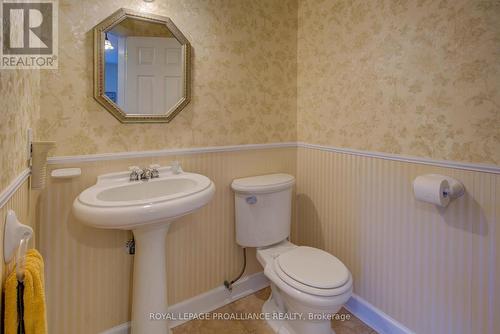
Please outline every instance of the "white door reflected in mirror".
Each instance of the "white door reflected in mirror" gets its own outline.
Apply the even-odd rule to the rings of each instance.
[[[172,37],[122,36],[115,32],[111,31],[105,35],[111,46],[106,51],[105,94],[127,114],[160,115],[164,114],[178,103],[182,97],[182,86],[183,60],[182,47],[178,40]]]
[[[182,55],[180,43],[174,38],[150,37],[131,37],[126,39],[126,53],[127,57],[120,57],[125,59],[125,76],[128,80],[118,80],[118,91],[120,91],[120,82],[126,87],[121,88],[125,91],[124,105],[120,105],[120,100],[118,97],[118,105],[123,108],[127,114],[164,114],[166,110],[170,110],[181,99],[182,81]]]

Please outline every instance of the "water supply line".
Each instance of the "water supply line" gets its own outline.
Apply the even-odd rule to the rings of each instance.
[[[245,271],[247,263],[246,256],[246,249],[247,248],[243,247],[243,267],[241,271],[237,277],[230,282],[229,283],[226,279],[224,282],[224,286],[226,287],[227,291],[228,289],[231,293],[233,284],[239,280],[243,275]]]

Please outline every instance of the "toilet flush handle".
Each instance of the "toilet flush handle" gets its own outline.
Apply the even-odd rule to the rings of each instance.
[[[246,202],[251,205],[255,204],[257,201],[257,199],[255,195],[251,195],[251,196],[246,197]]]

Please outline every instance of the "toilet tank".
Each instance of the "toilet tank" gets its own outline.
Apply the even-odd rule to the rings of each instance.
[[[270,174],[243,178],[233,180],[231,186],[235,193],[236,242],[243,247],[261,247],[271,245],[285,240],[290,235],[292,190],[295,180],[292,175],[284,174]]]

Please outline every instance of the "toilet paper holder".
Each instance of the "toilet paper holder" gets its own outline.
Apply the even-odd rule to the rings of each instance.
[[[459,180],[445,175],[435,174],[425,174],[417,177],[413,182],[414,193],[417,200],[437,205],[442,207],[446,207],[450,201],[459,197],[465,193],[465,187]]]
[[[463,184],[458,180],[454,178],[448,176],[436,174],[430,174],[432,175],[441,176],[445,178],[448,182],[449,186],[448,190],[444,190],[443,194],[445,197],[449,197],[451,199],[455,199],[461,196],[465,193],[465,188]]]

